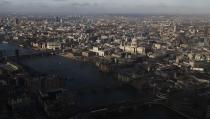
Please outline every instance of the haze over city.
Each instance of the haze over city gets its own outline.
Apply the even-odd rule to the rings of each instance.
[[[210,10],[209,12],[210,0],[0,0],[0,119],[210,119]]]
[[[0,13],[44,13],[59,14],[82,13],[86,14],[103,13],[122,13],[153,14],[210,14],[209,10],[210,2],[209,0],[111,0],[113,1],[107,0],[1,0],[0,3]]]

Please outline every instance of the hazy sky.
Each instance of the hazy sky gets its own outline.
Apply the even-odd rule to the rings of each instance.
[[[153,13],[169,13],[190,14],[210,14],[210,0],[0,0],[0,13],[14,12],[23,13]]]

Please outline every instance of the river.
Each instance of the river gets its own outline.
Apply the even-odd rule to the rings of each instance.
[[[99,70],[95,65],[88,63],[86,63],[69,59],[61,56],[45,56],[43,57],[39,56],[41,57],[29,58],[21,59],[20,62],[31,69],[36,70],[34,71],[46,74],[54,74],[59,75],[65,77],[69,77],[70,79],[65,81],[65,88],[74,91],[81,91],[83,94],[79,97],[80,103],[86,105],[90,106],[93,105],[116,103],[114,102],[124,101],[131,98],[135,98],[138,94],[133,88],[129,87],[120,87],[120,83],[116,80],[113,79],[111,75],[105,74],[99,71]],[[21,48],[18,46],[14,44],[0,44],[0,50],[4,51],[4,56],[7,56],[14,55],[16,49],[19,49],[21,54],[33,52],[31,49],[27,49]]]
[[[36,52],[36,51],[31,50],[33,49],[19,47],[18,45],[11,43],[0,43],[0,50],[2,53],[2,54],[4,57],[9,56],[15,56],[15,50],[19,50],[19,53],[23,55],[26,54],[30,54]]]
[[[136,90],[130,87],[120,87],[118,81],[113,79],[111,75],[104,74],[98,70],[98,68],[92,64],[82,62],[73,60],[60,56],[47,56],[41,57],[21,59],[21,62],[26,66],[38,72],[46,74],[55,74],[66,77],[70,77],[70,80],[66,80],[65,84],[65,88],[71,91],[81,91],[80,97],[79,95],[77,99],[81,106],[88,107],[97,106],[123,102],[130,99],[135,99],[141,96]],[[35,51],[29,49],[21,48],[14,44],[0,44],[0,49],[3,53],[4,56],[8,56],[15,55],[15,50],[18,49],[20,50],[20,55],[26,53],[31,53]],[[166,110],[154,109],[156,110],[144,111],[137,113],[143,116],[141,118],[147,119],[158,118],[163,119],[167,119],[167,116],[172,114]],[[136,113],[132,113],[131,118],[135,118]],[[124,118],[128,118],[125,115]],[[177,116],[174,112],[172,113]]]

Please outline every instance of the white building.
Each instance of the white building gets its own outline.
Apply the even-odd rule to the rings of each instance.
[[[93,47],[93,49],[89,50],[95,53],[99,56],[104,57],[106,54],[107,53],[103,50],[99,50],[99,48],[97,47]]]
[[[61,48],[61,43],[57,42],[47,42],[47,44],[46,48],[52,50],[62,49]]]
[[[146,54],[146,50],[145,47],[138,47],[137,49],[137,53],[140,54],[145,55]]]
[[[146,50],[145,51],[145,47],[139,47],[138,44],[139,44],[137,39],[135,38],[133,38],[131,44],[129,45],[125,45],[121,44],[120,46],[120,50],[121,49],[125,52],[133,54],[140,54],[144,55]]]

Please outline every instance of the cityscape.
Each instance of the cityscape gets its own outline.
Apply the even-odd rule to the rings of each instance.
[[[54,10],[50,12],[51,8],[44,8],[37,12],[32,11],[35,7],[30,10],[23,7],[27,12],[20,13],[14,5],[14,9],[4,7],[0,8],[0,50],[0,119],[210,119],[210,15],[206,15],[205,6],[193,14],[194,10],[180,13],[173,11],[166,5],[165,10],[170,11],[167,13],[162,11],[162,8],[155,9],[160,11],[154,12],[153,9],[144,13],[136,11],[134,12],[130,8],[125,6],[128,12],[124,12],[119,6],[110,6],[110,10],[107,14],[102,10],[108,7],[106,3],[82,3],[72,3],[71,5],[85,7],[72,14],[73,11],[66,12],[56,11],[53,16]],[[92,11],[97,8],[87,9],[87,14],[85,11],[87,6],[91,7],[94,5],[98,6],[105,5],[97,12]],[[10,1],[0,2],[0,7],[4,4],[14,4]],[[123,0],[119,5],[128,2],[124,2],[128,0]],[[192,2],[192,9],[194,5],[194,2]],[[61,2],[68,3],[62,0]]]

